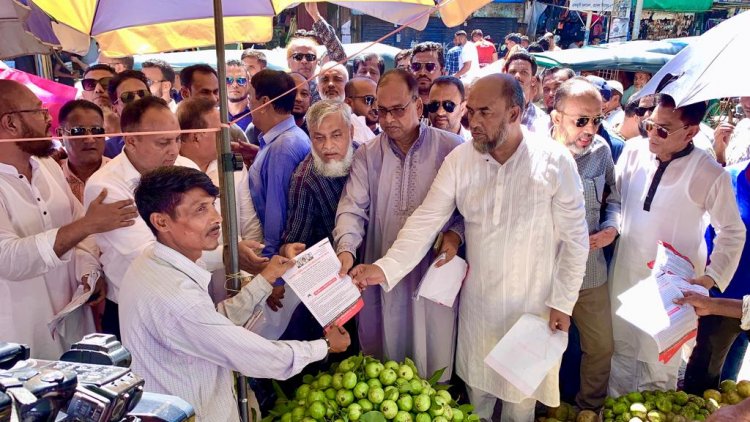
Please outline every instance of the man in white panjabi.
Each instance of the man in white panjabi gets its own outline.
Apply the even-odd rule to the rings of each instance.
[[[95,330],[90,310],[86,305],[67,316],[54,337],[47,326],[49,320],[70,302],[79,287],[100,289],[97,294],[102,294],[104,280],[98,260],[98,250],[91,235],[132,225],[137,214],[132,202],[127,200],[103,205],[108,191],[97,190],[91,206],[85,214],[82,206],[71,190],[60,167],[50,156],[54,151],[51,139],[20,142],[0,142],[0,264],[0,342],[24,343],[30,347],[31,358],[57,359],[69,346]],[[51,118],[49,112],[29,89],[16,81],[0,80],[0,139],[42,138],[50,135]]]
[[[738,211],[729,174],[706,152],[693,146],[692,140],[706,111],[706,105],[702,103],[676,108],[673,98],[662,94],[654,111],[642,124],[649,136],[628,141],[616,168],[616,185],[621,197],[621,231],[610,275],[610,288],[615,346],[608,393],[615,397],[628,392],[649,389],[666,390],[675,388],[681,359],[680,352],[665,364],[659,362],[656,341],[614,314],[621,303],[616,297],[650,275],[647,264],[655,258],[658,241],[667,242],[692,261],[697,278],[690,282],[709,288],[725,289],[737,267],[745,240],[745,228]],[[704,240],[706,213],[717,233],[709,266],[707,262]]]
[[[351,273],[360,287],[381,284],[385,290],[392,289],[430,247],[439,228],[458,210],[464,217],[468,262],[471,268],[460,295],[458,345],[456,357],[457,374],[467,383],[470,399],[479,417],[490,420],[497,399],[503,400],[502,421],[520,422],[533,421],[536,400],[553,407],[559,405],[558,366],[554,367],[531,396],[527,396],[482,363],[487,354],[525,312],[548,318],[551,330],[568,330],[570,319],[583,279],[589,246],[582,186],[573,157],[564,147],[548,138],[530,133],[520,124],[524,105],[523,89],[517,80],[506,74],[495,74],[479,79],[470,93],[467,108],[474,142],[461,145],[447,156],[424,202],[407,220],[396,241],[383,258],[370,265],[357,266]]]

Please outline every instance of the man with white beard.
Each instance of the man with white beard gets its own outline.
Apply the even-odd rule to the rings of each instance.
[[[381,284],[384,291],[389,291],[406,281],[401,279],[415,267],[432,245],[440,229],[458,210],[464,218],[467,260],[471,269],[461,289],[456,360],[456,372],[466,383],[470,400],[480,418],[490,421],[497,398],[503,401],[501,421],[532,422],[537,399],[548,406],[559,406],[558,365],[551,369],[534,393],[527,395],[484,364],[484,358],[524,313],[529,313],[549,320],[549,329],[567,331],[583,278],[588,248],[588,235],[581,184],[573,158],[564,147],[526,129],[521,123],[523,111],[526,107],[522,85],[508,74],[493,74],[480,79],[472,86],[466,106],[474,141],[457,146],[445,159],[421,205],[409,216],[388,252],[372,265],[360,265],[349,273],[361,287]]]
[[[280,249],[284,252],[288,244],[303,243],[309,247],[326,238],[333,242],[332,232],[335,226],[335,216],[340,197],[348,177],[357,143],[352,140],[353,132],[350,107],[338,101],[330,100],[321,100],[310,107],[306,115],[312,148],[310,153],[299,165],[292,176],[288,198],[287,224],[282,238],[285,245]],[[295,310],[287,330],[281,338],[287,340],[303,340],[320,338],[322,329],[305,306],[301,305]]]
[[[318,76],[318,81],[317,88],[321,98],[325,100],[335,100],[343,102],[345,98],[345,86],[349,79],[347,70],[345,66],[334,62],[329,62],[322,66],[321,70]]]

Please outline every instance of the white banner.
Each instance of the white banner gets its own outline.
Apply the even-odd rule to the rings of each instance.
[[[588,11],[612,11],[614,6],[614,0],[570,0],[569,10]]]

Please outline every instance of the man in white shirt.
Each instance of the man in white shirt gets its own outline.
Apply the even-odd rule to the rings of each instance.
[[[438,232],[457,210],[464,216],[468,263],[471,268],[461,291],[456,372],[468,385],[469,397],[480,419],[490,420],[497,399],[503,400],[503,421],[532,422],[537,399],[550,407],[559,405],[558,365],[550,371],[538,389],[529,397],[482,363],[487,354],[525,312],[549,319],[549,329],[567,331],[583,279],[589,246],[581,182],[572,155],[561,145],[522,129],[520,120],[525,104],[521,85],[509,75],[495,74],[478,79],[469,95],[467,107],[473,141],[459,146],[447,156],[425,199],[408,219],[385,256],[371,265],[359,265],[351,273],[360,286],[379,284],[387,291],[395,287],[430,248]]]
[[[216,309],[207,291],[211,274],[198,263],[204,252],[218,249],[221,218],[214,204],[219,192],[208,176],[198,170],[177,166],[160,167],[143,175],[135,192],[139,213],[157,241],[136,259],[125,274],[120,292],[123,342],[133,356],[132,369],[146,380],[146,390],[178,396],[186,400],[195,408],[197,421],[239,421],[237,402],[233,393],[234,380],[232,370],[251,377],[285,379],[297,374],[308,364],[325,358],[329,352],[344,352],[350,343],[349,334],[339,327],[332,327],[324,339],[307,342],[278,342],[270,341],[236,324]],[[270,264],[239,292],[252,307],[262,304],[271,291],[271,283],[294,264],[293,260],[274,256]]]
[[[131,201],[126,200],[104,205],[102,201],[109,198],[107,191],[97,190],[92,201],[92,205],[84,215],[83,208],[70,189],[58,164],[48,156],[54,151],[51,141],[0,142],[0,263],[0,341],[23,343],[30,345],[32,358],[56,359],[74,342],[79,341],[82,336],[93,331],[93,322],[88,308],[72,314],[63,322],[65,330],[53,337],[47,326],[48,321],[69,303],[80,284],[86,291],[102,281],[97,248],[90,235],[132,225],[137,213]],[[14,81],[0,80],[0,91],[4,94],[0,104],[0,139],[16,139],[45,137],[50,135],[51,120],[49,112],[29,89]]]
[[[475,44],[471,41],[468,40],[467,34],[464,30],[460,30],[455,33],[454,40],[454,45],[462,47],[461,53],[459,57],[459,63],[460,69],[452,76],[465,80],[469,83],[474,80],[474,75],[479,69],[478,53]]]
[[[249,193],[247,177],[247,169],[243,168],[234,172],[235,201],[241,240],[238,245],[242,252],[239,256],[247,262],[243,267],[250,267],[254,269],[253,274],[259,273],[268,260],[264,258],[259,258],[252,252],[252,248],[257,248],[263,240],[263,232]],[[216,141],[217,132],[202,132],[197,133],[181,133],[180,155],[193,163],[195,167],[207,174],[215,185],[219,185],[219,172],[217,156]],[[178,107],[177,116],[181,130],[192,130],[213,128],[218,129],[221,125],[221,121],[219,111],[210,99],[199,97],[194,97],[182,101]],[[216,302],[226,297],[225,284],[225,272],[223,267],[214,272],[210,293]]]
[[[610,126],[615,126],[621,124],[625,116],[625,113],[621,104],[622,95],[624,90],[622,84],[616,80],[609,80],[605,82],[611,88],[611,96],[609,100],[604,102],[603,107],[603,111],[606,117],[605,118],[607,122]]]
[[[745,241],[745,228],[739,214],[729,174],[706,152],[693,146],[693,141],[706,110],[705,102],[676,108],[672,97],[661,95],[653,112],[642,123],[648,137],[629,140],[616,167],[616,185],[621,197],[621,229],[610,277],[610,288],[615,346],[608,393],[615,397],[631,391],[676,389],[678,370],[682,360],[679,353],[667,363],[660,362],[656,341],[614,314],[619,306],[619,295],[650,275],[648,263],[655,259],[658,242],[667,242],[694,264],[696,277],[692,282],[710,289],[714,287],[724,290],[736,270]],[[707,261],[705,244],[706,212],[717,233],[712,253]]]

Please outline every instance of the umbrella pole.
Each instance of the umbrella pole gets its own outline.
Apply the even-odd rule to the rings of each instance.
[[[238,230],[234,178],[234,155],[231,150],[228,123],[227,99],[225,61],[222,0],[213,0],[215,33],[215,41],[217,57],[217,68],[219,83],[219,106],[222,125],[220,135],[217,139],[217,149],[220,153],[218,162],[219,166],[221,195],[221,207],[223,219],[222,229],[223,233],[225,263],[228,289],[230,294],[238,292],[241,286],[239,275]],[[241,422],[249,422],[248,405],[248,389],[246,377],[241,374],[237,374],[237,396]]]

